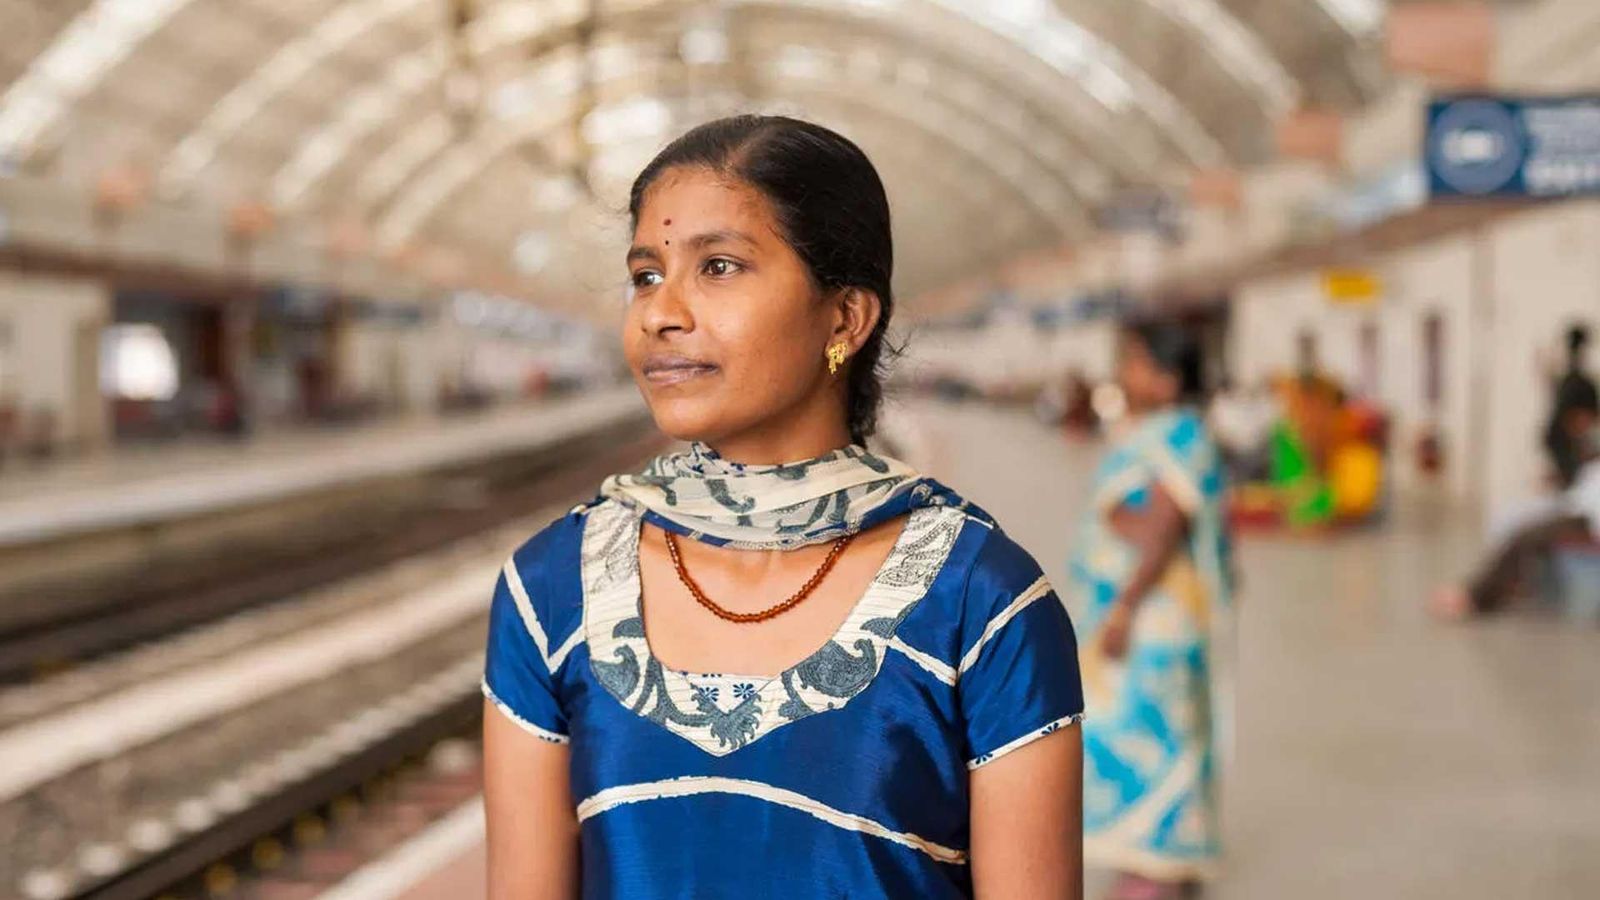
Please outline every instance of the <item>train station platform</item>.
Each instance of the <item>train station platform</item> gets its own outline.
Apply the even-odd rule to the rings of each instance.
[[[0,547],[99,530],[176,519],[384,477],[468,463],[522,450],[532,450],[647,414],[635,386],[627,385],[530,404],[446,417],[411,418],[361,426],[282,432],[232,444],[214,442],[140,447],[28,469],[8,471],[0,479]]]
[[[1224,803],[1228,854],[1225,877],[1206,894],[1221,900],[1262,900],[1370,897],[1438,898],[1575,897],[1600,893],[1600,861],[1592,841],[1600,831],[1600,805],[1572,800],[1600,795],[1599,634],[1557,621],[1515,617],[1472,625],[1445,627],[1428,619],[1423,602],[1433,586],[1464,571],[1480,544],[1474,517],[1459,509],[1403,503],[1384,528],[1331,538],[1251,537],[1241,546],[1243,591],[1236,618],[1236,656],[1230,668],[1236,727],[1225,751]],[[915,405],[911,411],[929,457],[917,463],[987,509],[1063,584],[1069,542],[1099,447],[1068,442],[1022,413],[977,406]],[[484,873],[480,817],[470,804],[328,894],[338,900],[440,900],[481,895]],[[1090,871],[1089,896],[1104,888],[1106,873]]]

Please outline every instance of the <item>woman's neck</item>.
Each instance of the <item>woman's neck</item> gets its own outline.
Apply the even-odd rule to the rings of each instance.
[[[774,465],[798,462],[818,457],[851,443],[848,432],[841,431],[825,435],[803,435],[741,436],[707,443],[723,460],[744,465]]]
[[[851,436],[836,401],[805,405],[759,425],[706,442],[719,456],[728,461],[745,465],[774,465],[812,459],[852,443]]]

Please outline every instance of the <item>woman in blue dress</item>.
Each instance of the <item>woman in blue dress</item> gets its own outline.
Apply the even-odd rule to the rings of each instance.
[[[788,118],[743,116],[701,125],[670,145],[639,175],[631,194],[630,297],[621,332],[626,357],[659,428],[690,447],[656,459],[641,473],[607,478],[596,497],[541,530],[507,559],[493,597],[483,691],[490,893],[493,898],[1064,898],[1081,896],[1081,693],[1071,623],[1037,564],[980,509],[905,464],[865,449],[879,408],[892,267],[888,200],[873,166],[856,146],[832,131]]]
[[[1213,608],[1229,598],[1229,554],[1222,507],[1224,485],[1220,459],[1198,412],[1186,404],[1197,397],[1200,381],[1200,355],[1192,336],[1178,324],[1146,323],[1125,329],[1120,349],[1118,377],[1130,412],[1099,468],[1070,569],[1070,607],[1081,615],[1087,637],[1080,653],[1088,713],[1084,730],[1084,816],[1086,860],[1119,871],[1111,896],[1123,900],[1149,900],[1177,896],[1214,872],[1220,848],[1214,789],[1209,627]]]

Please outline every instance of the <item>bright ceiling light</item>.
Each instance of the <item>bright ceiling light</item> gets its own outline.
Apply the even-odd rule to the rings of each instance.
[[[625,143],[647,136],[664,133],[671,126],[671,113],[664,102],[654,97],[640,97],[635,99],[595,109],[584,117],[581,128],[584,137],[591,145],[602,146]]]
[[[553,251],[553,241],[546,231],[535,230],[524,233],[515,243],[512,256],[515,268],[523,274],[532,275],[539,273],[549,264]]]
[[[1257,102],[1270,114],[1277,115],[1296,105],[1299,93],[1299,84],[1264,44],[1259,34],[1249,28],[1215,0],[1144,0],[1169,18],[1192,31],[1196,43],[1224,69],[1256,95]]]
[[[713,9],[710,14],[700,14],[685,28],[678,42],[679,57],[688,65],[721,65],[729,60],[729,40],[725,17]]]
[[[1377,32],[1387,13],[1388,3],[1384,0],[1317,0],[1322,8],[1349,33],[1358,37],[1369,36]]]
[[[546,214],[560,213],[570,209],[577,204],[582,195],[582,190],[572,177],[559,176],[542,179],[535,183],[532,192],[532,203],[538,212]]]
[[[66,113],[72,104],[95,88],[110,69],[122,62],[142,40],[194,0],[97,0],[76,16],[51,45],[32,61],[25,73],[12,84],[0,99],[0,158],[24,159],[36,140]]]
[[[179,388],[178,363],[170,342],[160,328],[151,324],[118,324],[108,326],[103,333],[100,379],[102,391],[106,395],[144,401],[167,401],[176,396]]]
[[[781,48],[771,64],[772,69],[785,78],[796,80],[810,80],[824,77],[831,65],[825,57],[816,48],[802,45],[787,45]]]
[[[287,42],[209,109],[203,120],[179,141],[172,160],[160,174],[159,180],[168,191],[178,190],[213,162],[224,144],[252,122],[269,103],[308,77],[318,67],[368,32],[374,23],[383,21],[409,7],[415,0],[367,0],[341,5],[316,21],[315,27]]]
[[[1215,161],[1223,155],[1220,145],[1170,94],[1122,57],[1119,52],[1062,15],[1051,0],[1002,0],[998,6],[961,0],[793,0],[816,9],[860,15],[915,13],[930,3],[969,25],[976,24],[1019,45],[1076,84],[1086,95],[1068,94],[1062,98],[1073,119],[1113,142],[1126,125],[1107,120],[1103,111],[1122,112],[1135,105],[1195,162]],[[494,6],[474,23],[469,36],[473,54],[487,53],[550,32],[561,23],[581,20],[585,6],[577,0],[551,0],[542,4],[504,3]],[[555,98],[568,96],[579,76],[580,57],[565,53],[540,65],[538,73],[508,82],[489,94],[488,107],[493,118],[518,124],[531,117],[539,117]],[[383,124],[382,119],[354,123],[349,112],[341,112],[333,123],[307,135],[305,145],[317,148],[314,160],[282,183],[296,195],[314,190],[319,179],[333,170],[360,140]],[[842,64],[866,79],[894,65],[871,49],[850,52]],[[1128,168],[1143,170],[1155,164],[1155,147],[1148,142],[1122,143],[1118,157]],[[394,77],[385,89],[391,117],[408,108],[407,96],[415,89]],[[596,68],[609,68],[614,60],[603,47],[595,58]],[[777,0],[726,0],[730,3],[757,5]],[[625,57],[635,68],[643,68],[638,53]],[[734,105],[739,112],[752,109],[747,101]],[[319,140],[324,130],[336,133],[332,140]],[[389,188],[392,178],[373,179]]]

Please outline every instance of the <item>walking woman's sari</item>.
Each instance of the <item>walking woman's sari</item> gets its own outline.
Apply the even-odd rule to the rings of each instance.
[[[1212,722],[1209,633],[1213,609],[1229,601],[1229,553],[1223,510],[1223,475],[1219,456],[1198,414],[1184,408],[1147,415],[1108,452],[1100,467],[1069,571],[1074,613],[1085,623],[1080,659],[1087,704],[1085,722],[1085,851],[1088,862],[1163,880],[1183,881],[1211,876],[1219,856],[1219,827],[1214,788],[1215,757]],[[1139,552],[1113,531],[1108,517],[1118,506],[1143,507],[1158,485],[1188,516],[1188,539],[1136,610],[1128,653],[1118,661],[1100,654],[1098,634],[1107,613],[1139,565]]]

